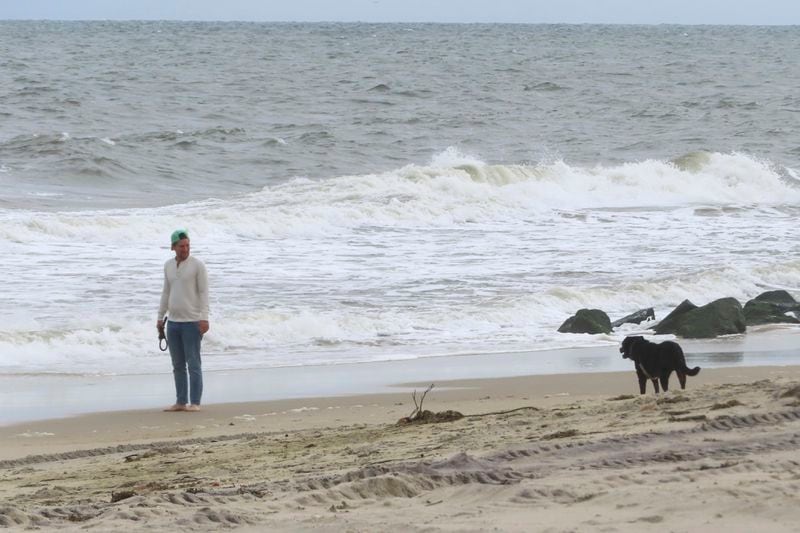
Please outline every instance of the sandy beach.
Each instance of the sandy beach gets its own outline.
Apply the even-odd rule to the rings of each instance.
[[[796,531],[800,512],[794,504],[800,481],[800,464],[797,460],[800,425],[800,366],[706,368],[682,390],[638,396],[633,372],[585,373],[437,382],[422,406],[432,411],[458,410],[465,417],[451,422],[405,425],[396,423],[413,412],[414,404],[408,392],[208,405],[200,413],[164,413],[153,409],[100,413],[0,427],[0,526],[14,530],[116,531],[120,530],[443,531],[635,531],[651,529],[674,531]],[[419,395],[431,383],[410,383]]]
[[[798,119],[800,72],[787,58],[800,57],[799,9],[692,7],[627,10],[610,2],[377,2],[233,2],[194,2],[0,2],[0,95],[0,280],[0,531],[485,532],[800,532],[800,239],[800,151],[793,127]],[[633,360],[621,357],[620,346],[631,336],[679,341],[691,373],[684,391],[673,374],[669,392],[640,394]],[[192,364],[190,398],[173,374],[182,350]],[[425,390],[425,422],[410,418]],[[202,338],[202,383],[197,379],[195,349]],[[591,310],[598,323],[583,328],[581,310]],[[199,412],[163,412],[177,401]],[[168,317],[167,339],[158,338],[157,321]],[[695,323],[661,329],[680,316]]]

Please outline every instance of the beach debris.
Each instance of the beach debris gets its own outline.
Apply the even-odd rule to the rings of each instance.
[[[674,411],[665,411],[665,414],[674,417],[686,415],[691,413],[691,411],[687,410],[678,410]]]
[[[651,308],[641,309],[631,314],[612,322],[610,326],[614,329],[626,323],[639,324],[645,321],[655,320],[654,308],[650,307]]]
[[[608,401],[617,401],[634,399],[636,397],[635,396],[627,394],[623,394],[623,395],[616,396],[611,398],[608,398]]]
[[[125,462],[132,462],[157,456],[178,453],[183,453],[187,451],[186,448],[179,446],[157,446],[140,453],[135,453],[127,455],[124,458]]]
[[[578,435],[579,431],[575,429],[568,429],[566,430],[562,430],[549,434],[542,436],[540,440],[549,440],[565,438],[573,437]]]
[[[724,409],[732,407],[745,405],[736,399],[732,399],[725,402],[720,403],[716,403],[710,407],[710,410],[715,410]]]
[[[344,502],[343,500],[340,504],[332,504],[330,508],[328,510],[331,512],[349,511],[350,507],[345,500]]]
[[[707,420],[706,415],[700,414],[699,415],[681,416],[672,416],[669,418],[669,422],[678,422],[699,421],[703,421]]]
[[[242,486],[237,489],[238,494],[248,494],[254,496],[258,498],[263,498],[272,494],[272,492],[265,488],[260,488],[253,486],[246,487]]]
[[[521,407],[515,408],[507,410],[497,411],[475,414],[465,415],[465,418],[474,418],[490,416],[503,415],[517,412],[525,410],[540,411],[540,409],[534,406],[523,406]]]
[[[411,414],[398,420],[397,425],[438,423],[454,421],[465,417],[463,414],[457,411],[452,410],[448,410],[440,412],[434,412],[423,409],[423,403],[426,395],[434,388],[433,382],[425,391],[420,398],[418,403],[416,389],[412,392],[412,397],[415,407]]]
[[[691,399],[683,395],[677,394],[672,395],[659,397],[656,400],[656,404],[660,405],[665,404],[670,404],[687,402]]]
[[[66,517],[67,520],[71,522],[85,522],[95,518],[100,515],[100,512],[92,510],[88,511],[81,509],[74,509],[69,511],[69,513]]]
[[[728,468],[736,466],[740,464],[738,461],[726,461],[716,465],[710,465],[706,464],[700,465],[699,469],[700,471],[716,469],[721,469]],[[685,469],[688,471],[690,469]],[[681,469],[676,469],[679,470]]]
[[[795,398],[800,399],[800,385],[796,385],[786,390],[780,394],[780,398]]]
[[[132,490],[124,490],[122,491],[114,492],[113,490],[111,493],[111,497],[110,502],[115,503],[132,497],[136,495],[136,492]]]
[[[141,484],[136,484],[134,488],[138,495],[139,494],[167,490],[171,488],[171,487],[168,483],[156,481],[151,481]]]

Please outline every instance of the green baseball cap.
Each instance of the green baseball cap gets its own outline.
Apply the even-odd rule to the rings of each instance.
[[[189,238],[188,231],[184,229],[178,229],[171,233],[171,245],[173,245],[180,240],[184,238]]]

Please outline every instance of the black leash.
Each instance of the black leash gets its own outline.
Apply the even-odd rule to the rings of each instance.
[[[165,332],[168,319],[169,318],[165,317],[164,318],[161,329],[159,327],[159,347],[162,352],[168,350],[168,340]]]

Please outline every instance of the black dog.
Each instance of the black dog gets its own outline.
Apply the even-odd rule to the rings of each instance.
[[[668,341],[661,343],[653,343],[640,336],[629,336],[624,339],[620,348],[623,358],[628,358],[634,361],[639,383],[640,393],[645,394],[647,379],[652,380],[656,395],[659,391],[659,379],[664,392],[668,391],[668,383],[671,373],[675,370],[682,389],[685,389],[686,376],[695,376],[700,372],[700,367],[689,369],[686,364],[684,354],[680,346],[676,342]]]

